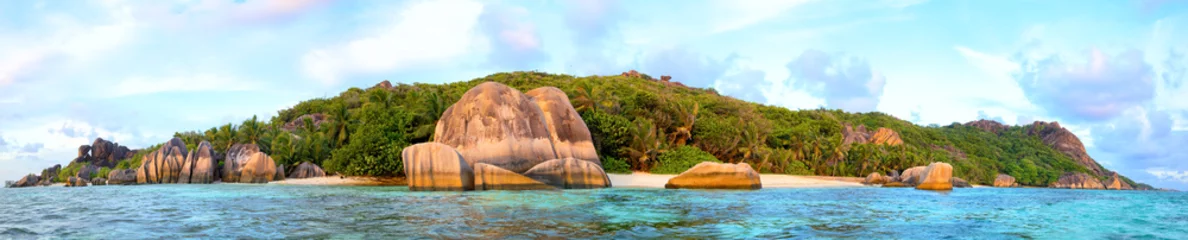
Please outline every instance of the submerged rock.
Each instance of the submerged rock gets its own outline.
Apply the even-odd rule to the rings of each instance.
[[[925,190],[950,190],[953,188],[952,181],[952,166],[946,163],[940,162],[934,162],[924,169],[917,182],[916,189]]]
[[[1095,178],[1088,174],[1079,172],[1068,172],[1061,176],[1057,181],[1050,184],[1049,187],[1054,188],[1079,189],[1105,189],[1105,186]]]
[[[107,179],[107,184],[112,185],[132,185],[137,184],[137,171],[130,169],[125,169],[121,170],[113,170],[108,174]]]
[[[708,162],[702,162],[677,176],[671,179],[666,183],[665,188],[674,189],[758,189],[762,188],[759,174],[752,169],[747,163],[732,164]]]
[[[413,145],[405,148],[402,153],[409,189],[415,191],[425,191],[444,190],[459,191],[475,189],[475,175],[473,170],[461,154],[453,148],[444,144],[431,142]]]
[[[84,179],[77,177],[69,177],[66,182],[66,187],[84,187],[88,186],[88,181]]]
[[[485,82],[467,91],[458,102],[446,109],[437,124],[434,135],[436,142],[450,146],[457,151],[469,166],[478,163],[487,163],[513,172],[522,173],[542,162],[558,158],[543,112],[532,98],[514,89],[502,84],[493,82]]]
[[[296,166],[289,174],[288,178],[292,178],[297,179],[306,178],[325,177],[326,175],[323,169],[315,164],[308,162],[303,162]]]
[[[1016,187],[1018,186],[1014,177],[1004,174],[999,174],[995,179],[993,185],[995,187],[1005,188]]]
[[[537,165],[525,172],[523,175],[554,187],[565,189],[580,189],[603,188],[610,187],[611,184],[608,177],[604,171],[597,163],[573,158],[564,158],[562,159],[550,160]]]
[[[527,92],[541,110],[558,159],[573,158],[592,162],[601,167],[601,164],[589,129],[579,114],[573,107],[567,95],[560,89],[553,87],[541,87]]]
[[[474,190],[552,190],[557,188],[528,177],[498,167],[493,165],[482,163],[477,163],[474,167]]]

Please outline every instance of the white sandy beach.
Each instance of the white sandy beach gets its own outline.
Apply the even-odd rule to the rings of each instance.
[[[838,188],[867,187],[858,182],[861,178],[847,178],[812,176],[800,176],[773,174],[760,174],[763,188]],[[273,182],[269,184],[293,185],[355,186],[401,186],[407,184],[403,179],[351,177],[329,176],[325,177],[298,179],[289,179]],[[638,172],[630,174],[608,174],[614,188],[663,188],[669,179],[676,176],[675,174],[654,174]]]
[[[328,176],[326,177],[309,178],[299,179],[289,179],[271,182],[268,184],[293,185],[313,185],[336,186],[403,186],[408,183],[403,179],[389,178],[348,177],[334,176]]]

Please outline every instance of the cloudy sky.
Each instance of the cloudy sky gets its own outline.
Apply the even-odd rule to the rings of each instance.
[[[792,108],[839,108],[851,111],[881,111],[920,124],[945,124],[989,118],[1011,124],[1056,120],[1082,137],[1091,155],[1108,168],[1156,186],[1188,190],[1188,126],[1188,58],[1188,2],[1171,0],[941,1],[910,0],[674,1],[326,1],[316,0],[260,1],[256,0],[144,1],[0,1],[0,166],[0,179],[12,179],[73,158],[78,146],[100,137],[137,148],[164,141],[176,131],[203,129],[256,115],[266,118],[304,99],[335,95],[349,87],[367,87],[380,81],[437,83],[466,80],[501,71],[534,70],[577,75],[612,74],[634,69],[653,75],[670,75],[688,85],[713,88],[743,99]]]

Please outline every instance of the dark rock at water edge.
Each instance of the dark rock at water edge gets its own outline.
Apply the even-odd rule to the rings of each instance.
[[[315,164],[308,162],[302,162],[290,171],[288,178],[300,179],[301,178],[306,178],[325,177],[326,175],[323,169]]]
[[[9,187],[15,188],[26,187],[30,187],[35,186],[40,182],[41,178],[38,176],[34,174],[30,174],[10,185]]]
[[[89,181],[81,178],[75,177],[69,177],[66,182],[66,187],[84,187],[88,186]]]
[[[109,173],[107,177],[107,184],[112,185],[133,185],[137,184],[137,171],[130,169],[125,169],[121,170],[114,170]]]
[[[96,186],[108,185],[107,184],[107,179],[99,177],[98,177],[91,179],[91,185]]]

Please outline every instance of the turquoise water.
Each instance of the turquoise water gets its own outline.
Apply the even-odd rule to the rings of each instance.
[[[1078,239],[1129,238],[1188,239],[1188,194],[1165,192],[1103,191],[1036,189],[961,189],[951,192],[933,192],[908,189],[767,189],[755,191],[714,191],[643,189],[621,189],[511,192],[507,191],[453,193],[449,192],[408,192],[406,187],[345,187],[216,184],[212,185],[105,186],[81,188],[50,187],[46,188],[0,189],[0,238],[139,239],[209,238],[328,238],[363,239],[426,238],[827,238],[887,239],[986,238]]]

